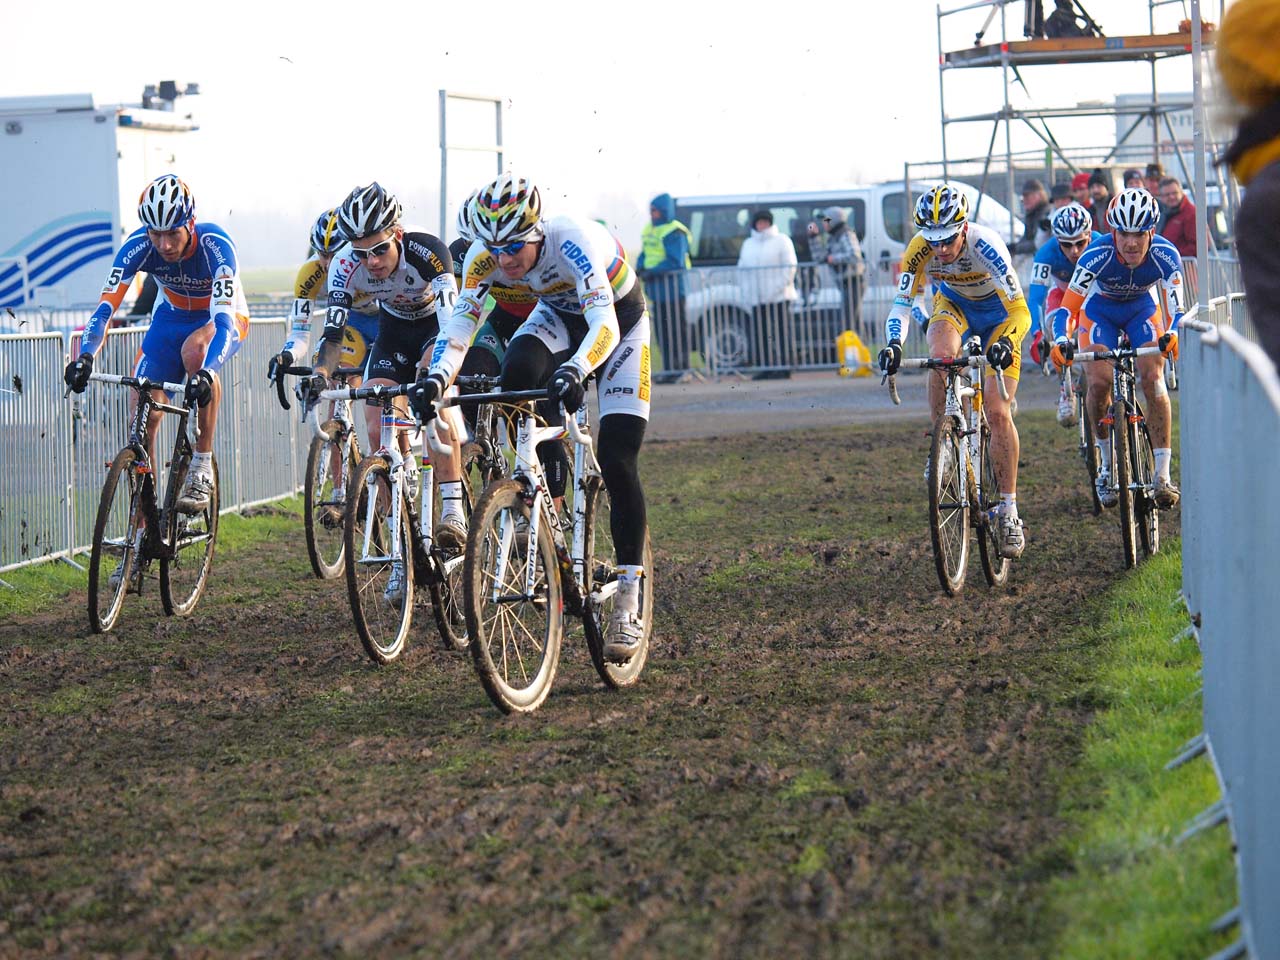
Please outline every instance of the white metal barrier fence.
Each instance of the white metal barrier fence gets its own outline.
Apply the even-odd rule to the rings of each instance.
[[[1192,742],[1175,764],[1207,750],[1221,783],[1223,800],[1201,816],[1189,832],[1227,820],[1235,840],[1240,906],[1223,921],[1239,920],[1242,938],[1220,956],[1280,957],[1280,818],[1275,815],[1280,792],[1280,591],[1276,587],[1280,533],[1280,509],[1276,504],[1275,481],[1280,475],[1280,375],[1265,353],[1236,329],[1244,298],[1237,294],[1210,302],[1214,328],[1200,333],[1186,328],[1181,363],[1183,400],[1180,406],[1183,497],[1183,593],[1203,655],[1204,734]]]
[[[133,391],[94,383],[75,401],[63,399],[62,371],[77,335],[47,333],[0,336],[0,375],[11,388],[0,393],[0,422],[4,427],[4,469],[0,469],[0,572],[30,563],[65,556],[88,547],[105,468],[128,439]],[[236,510],[293,493],[302,482],[310,433],[295,414],[282,410],[266,380],[268,361],[284,341],[288,322],[282,319],[252,320],[249,336],[222,372],[223,391],[215,440],[223,511]],[[126,328],[109,332],[95,365],[97,371],[131,373],[146,328]],[[172,443],[173,420],[168,417],[156,453],[164,461]]]

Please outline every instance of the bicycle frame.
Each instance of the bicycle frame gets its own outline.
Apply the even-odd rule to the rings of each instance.
[[[1122,335],[1119,347],[1115,350],[1101,350],[1077,353],[1073,359],[1077,362],[1090,362],[1109,361],[1113,366],[1113,376],[1112,391],[1113,399],[1120,399],[1128,412],[1128,416],[1139,421],[1145,419],[1145,414],[1137,398],[1137,375],[1134,362],[1137,357],[1158,354],[1162,351],[1156,346],[1136,348],[1129,346],[1127,339]],[[1115,458],[1115,429],[1127,429],[1127,424],[1114,424],[1109,412],[1104,412],[1097,423],[1109,425],[1107,441],[1112,474],[1116,475]],[[1087,403],[1084,411],[1087,417]]]

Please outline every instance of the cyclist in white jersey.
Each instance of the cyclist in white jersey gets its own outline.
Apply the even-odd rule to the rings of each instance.
[[[507,173],[479,191],[472,208],[473,231],[479,241],[467,252],[462,290],[452,315],[444,324],[416,402],[426,414],[458,374],[493,286],[531,291],[539,301],[508,344],[502,367],[503,389],[528,389],[547,385],[553,397],[572,414],[585,402],[585,379],[597,372],[600,418],[596,451],[612,504],[611,527],[619,565],[619,593],[606,635],[605,656],[615,662],[628,662],[640,648],[645,626],[640,619],[639,595],[647,517],[637,462],[650,411],[650,329],[643,295],[622,247],[605,227],[593,221],[565,216],[543,220],[538,188]]]

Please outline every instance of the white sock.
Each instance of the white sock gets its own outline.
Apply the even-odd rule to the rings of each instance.
[[[1009,494],[1001,493],[1000,513],[1004,516],[1011,519],[1018,519],[1016,499],[1016,494]]]
[[[193,474],[200,475],[207,477],[212,476],[212,452],[207,453],[193,452],[192,455],[190,469]]]
[[[640,611],[640,581],[643,574],[643,566],[637,565],[618,565],[618,589],[615,600],[615,609],[622,610],[634,615],[638,615]]]
[[[1162,481],[1170,482],[1171,448],[1156,448],[1153,450],[1157,477]]]
[[[444,482],[440,483],[442,506],[442,515],[459,516],[463,514],[462,503],[462,481],[457,482]]]
[[[1109,474],[1110,468],[1110,445],[1109,441],[1098,441],[1096,445],[1099,461],[1100,470]]]

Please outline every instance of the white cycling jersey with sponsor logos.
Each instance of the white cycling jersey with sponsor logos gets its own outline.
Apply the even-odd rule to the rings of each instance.
[[[569,361],[585,375],[600,365],[644,314],[644,303],[631,267],[620,244],[602,224],[565,215],[544,222],[544,233],[537,261],[524,277],[509,280],[501,271],[496,258],[480,244],[473,245],[464,264],[462,289],[451,316],[443,323],[429,371],[451,384],[458,371],[482,317],[486,298],[497,281],[511,290],[524,290],[573,325],[575,319],[582,327],[579,345]]]
[[[328,310],[326,322],[326,339],[339,339],[349,311],[358,302],[376,301],[381,309],[394,318],[411,321],[423,320],[437,313],[446,315],[453,304],[457,289],[447,246],[434,235],[420,232],[406,232],[400,242],[400,254],[396,267],[386,278],[376,279],[370,276],[366,262],[353,258],[349,242],[340,248],[331,261],[327,278]]]
[[[978,307],[995,307],[997,302],[1007,310],[1009,303],[1025,299],[1007,246],[995,229],[970,221],[968,225],[960,255],[951,263],[940,263],[935,251],[919,232],[909,242],[903,257],[902,270],[894,303],[886,323],[887,339],[903,340],[903,330],[910,316],[913,303],[922,293],[926,282],[931,281],[939,293],[963,307],[966,300]]]

